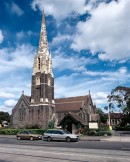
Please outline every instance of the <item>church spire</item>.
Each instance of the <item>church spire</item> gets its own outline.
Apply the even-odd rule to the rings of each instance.
[[[41,30],[40,35],[39,46],[38,51],[38,55],[45,55],[48,53],[46,53],[48,50],[48,46],[47,35],[46,30],[45,15],[43,10],[42,19]]]
[[[48,46],[47,35],[46,29],[45,16],[44,12],[43,10],[42,18],[41,29],[40,34],[39,45],[38,49],[38,53],[34,58],[33,72],[33,76],[34,75],[39,72],[49,74],[51,74],[53,78],[52,65],[52,60],[51,56],[49,52]]]
[[[32,78],[31,96],[31,103],[34,104],[46,104],[53,103],[54,97],[54,79],[52,67],[52,58],[49,51],[47,37],[46,29],[45,18],[44,11],[42,15],[42,20],[41,27],[39,45],[38,52],[34,57],[33,71]]]

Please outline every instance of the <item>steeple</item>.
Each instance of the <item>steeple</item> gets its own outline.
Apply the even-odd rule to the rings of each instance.
[[[48,50],[48,46],[47,35],[46,30],[45,17],[44,12],[43,10],[42,19],[41,30],[40,35],[39,46],[38,51],[38,55],[45,55]]]
[[[37,104],[48,104],[53,103],[54,99],[54,79],[52,67],[52,58],[48,48],[47,33],[46,31],[45,16],[43,11],[42,18],[41,29],[40,34],[39,45],[37,54],[35,54],[34,58],[33,71],[32,80],[31,97],[31,103],[36,105]]]
[[[46,28],[45,17],[44,12],[43,10],[42,19],[41,27],[40,36],[39,43],[38,52],[36,56],[34,58],[33,72],[33,76],[34,75],[38,72],[49,74],[51,74],[53,78],[52,64],[52,60],[51,56],[49,52],[48,46],[47,35]]]

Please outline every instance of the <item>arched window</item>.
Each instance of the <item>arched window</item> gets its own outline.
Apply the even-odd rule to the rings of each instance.
[[[36,85],[40,85],[40,76],[39,76],[37,77],[36,78]]]
[[[26,112],[26,110],[24,106],[22,104],[21,107],[19,111],[19,118],[21,121],[25,120]]]
[[[40,58],[38,58],[38,70],[40,70]]]
[[[50,86],[51,85],[51,81],[49,77],[48,79],[48,85]]]

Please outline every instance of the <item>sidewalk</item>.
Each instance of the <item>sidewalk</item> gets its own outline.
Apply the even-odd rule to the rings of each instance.
[[[81,135],[80,140],[89,141],[102,141],[117,142],[130,142],[130,136],[106,136],[108,137],[100,136],[82,136]]]

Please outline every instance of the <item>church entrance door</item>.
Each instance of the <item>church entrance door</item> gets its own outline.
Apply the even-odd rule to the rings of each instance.
[[[68,123],[67,128],[66,126],[67,132],[68,130],[71,134],[72,132],[72,123]]]

